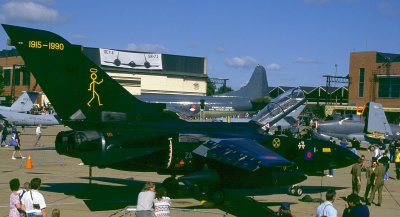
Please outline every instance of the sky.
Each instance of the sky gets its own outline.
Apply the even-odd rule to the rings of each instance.
[[[0,0],[0,23],[10,24],[51,31],[65,38],[72,43],[90,47],[152,52],[187,56],[206,57],[208,61],[208,75],[212,78],[226,78],[233,89],[238,89],[247,83],[255,66],[259,64],[266,68],[269,86],[315,86],[326,85],[324,75],[347,76],[349,69],[350,52],[374,51],[400,54],[400,1],[396,0],[232,0],[148,0],[144,1],[132,0]],[[6,43],[7,37],[4,30],[0,30],[0,49],[12,49]]]

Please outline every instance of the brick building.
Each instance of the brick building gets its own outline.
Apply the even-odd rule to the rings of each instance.
[[[350,55],[350,65],[349,74],[350,78],[349,91],[349,99],[348,101],[350,105],[363,105],[369,101],[380,103],[385,107],[400,108],[400,54],[382,53],[374,51],[367,52],[352,52]]]

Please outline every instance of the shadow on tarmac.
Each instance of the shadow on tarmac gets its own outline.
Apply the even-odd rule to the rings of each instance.
[[[146,182],[132,179],[121,179],[105,177],[93,177],[91,181],[95,182],[90,185],[88,177],[80,177],[88,181],[87,183],[45,183],[41,188],[42,191],[56,192],[75,197],[82,200],[91,211],[121,210],[130,205],[136,205],[137,201],[137,196]],[[283,194],[287,194],[287,188],[283,187],[268,189],[257,189],[251,190],[245,189],[225,190],[225,196],[226,198],[224,203],[220,205],[215,205],[209,202],[205,205],[193,206],[191,202],[176,201],[180,208],[193,209],[205,209],[216,208],[235,216],[275,216],[274,211],[267,207],[272,206],[279,206],[283,201],[268,201],[254,198],[257,196],[247,196],[250,195],[260,195]],[[307,186],[303,188],[304,194],[319,193],[324,197],[323,193],[330,189],[340,190],[341,188],[330,186]],[[202,198],[196,198],[187,190],[183,189],[178,196],[172,199],[194,198],[200,201]],[[158,187],[161,183],[156,183]],[[298,203],[304,203],[300,201]]]

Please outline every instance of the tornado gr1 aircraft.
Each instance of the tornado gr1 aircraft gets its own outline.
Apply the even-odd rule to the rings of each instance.
[[[195,116],[199,114],[201,105],[201,101],[204,101],[204,111],[206,112],[206,116],[217,116],[219,117],[232,114],[255,111],[258,109],[253,104],[254,100],[263,98],[268,96],[268,86],[265,68],[263,66],[257,65],[248,83],[239,90],[219,95],[209,96],[174,95],[172,94],[147,94],[135,95],[135,97],[144,102],[157,103],[165,103],[168,110],[188,116]]]
[[[358,157],[348,150],[325,141],[313,139],[300,139],[268,135],[263,129],[263,125],[256,121],[244,123],[190,122],[181,119],[174,113],[165,110],[165,104],[148,103],[138,100],[104,72],[101,68],[86,57],[82,52],[81,46],[71,44],[63,38],[51,32],[2,24],[10,38],[11,43],[18,51],[44,91],[65,125],[69,126],[72,130],[58,133],[56,140],[56,149],[59,154],[80,158],[86,165],[130,171],[149,171],[172,175],[163,182],[170,189],[179,186],[178,181],[182,182],[189,187],[199,189],[212,197],[216,201],[223,200],[223,188],[253,188],[291,185],[302,181],[307,178],[301,170],[319,170],[329,168],[330,165],[341,167],[350,165],[357,161]],[[284,158],[278,153],[285,154]]]

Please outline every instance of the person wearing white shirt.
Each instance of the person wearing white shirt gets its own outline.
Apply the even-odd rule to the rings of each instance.
[[[326,194],[326,201],[318,206],[317,211],[316,217],[337,217],[337,211],[333,206],[333,202],[335,201],[336,197],[336,191],[333,189],[329,190],[328,190]]]
[[[40,141],[41,135],[41,124],[39,124],[36,129],[36,138],[34,146],[40,146],[39,139]]]
[[[31,190],[30,190],[24,194],[22,198],[21,197],[22,209],[27,213],[27,217],[47,217],[46,206],[45,200],[43,196],[38,190],[40,187],[41,183],[41,179],[39,178],[33,178],[31,181]]]

